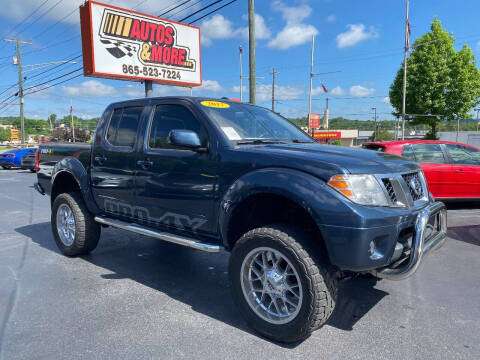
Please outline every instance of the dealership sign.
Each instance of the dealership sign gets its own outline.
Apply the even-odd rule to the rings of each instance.
[[[310,113],[309,116],[309,128],[314,129],[318,129],[320,126],[320,121],[321,117],[320,114],[316,114]]]
[[[158,83],[187,87],[198,86],[202,85],[200,51],[200,29],[194,26],[180,23],[93,1],[89,1],[80,7],[84,75],[88,76],[137,81],[151,80]]]
[[[339,131],[314,131],[314,139],[341,139],[341,132]],[[312,135],[311,131],[310,133],[310,137]]]

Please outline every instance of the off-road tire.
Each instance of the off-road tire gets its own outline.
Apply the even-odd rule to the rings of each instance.
[[[293,227],[281,225],[270,225],[268,226],[254,229],[246,233],[236,242],[231,255],[229,265],[229,275],[233,299],[239,311],[249,326],[267,338],[277,341],[288,343],[297,342],[306,338],[315,330],[319,328],[328,320],[334,309],[337,294],[338,284],[336,273],[323,255],[318,253],[306,234]],[[246,257],[254,248],[267,247],[275,249],[288,259],[295,268],[302,284],[303,301],[298,314],[287,323],[278,325],[267,322],[255,313],[246,300],[242,290],[241,277],[242,263]]]
[[[80,193],[76,192],[70,193],[62,193],[55,198],[52,208],[51,221],[52,231],[54,235],[55,241],[58,247],[63,254],[67,256],[75,256],[87,254],[95,249],[99,240],[101,232],[101,228],[99,224],[95,222],[94,218],[88,210]],[[75,235],[73,243],[69,246],[66,246],[61,240],[57,231],[57,211],[60,205],[66,203],[72,211],[75,222]]]

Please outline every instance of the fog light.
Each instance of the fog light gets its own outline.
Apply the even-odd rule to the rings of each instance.
[[[377,260],[383,257],[383,255],[377,250],[375,241],[373,239],[370,243],[369,251],[368,251],[370,259],[375,260]]]

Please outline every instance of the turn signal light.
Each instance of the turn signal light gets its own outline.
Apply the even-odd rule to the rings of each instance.
[[[334,175],[336,176],[332,176],[328,182],[328,186],[329,185],[341,193],[349,198],[353,198],[353,194],[349,184],[348,180],[345,176],[341,175]]]

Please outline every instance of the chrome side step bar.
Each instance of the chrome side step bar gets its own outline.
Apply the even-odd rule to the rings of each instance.
[[[133,223],[124,222],[119,220],[96,216],[95,221],[101,224],[106,225],[140,234],[173,243],[196,249],[212,253],[216,253],[220,252],[220,246],[200,242],[194,239],[189,238],[169,233],[163,232],[159,232],[151,229],[145,228]]]

